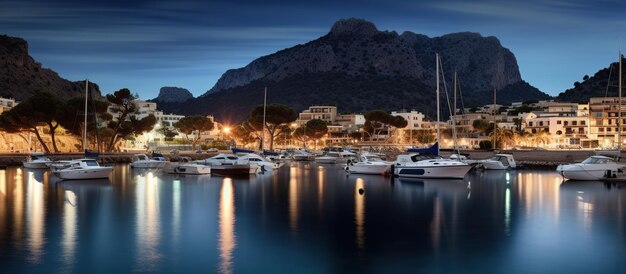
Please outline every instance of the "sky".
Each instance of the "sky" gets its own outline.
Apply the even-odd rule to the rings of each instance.
[[[0,0],[0,33],[23,38],[29,42],[30,55],[45,67],[50,68],[69,80],[89,79],[98,84],[104,94],[126,87],[144,99],[155,98],[161,86],[176,86],[189,89],[195,97],[208,91],[226,70],[242,67],[257,58],[325,35],[336,20],[353,17],[372,21],[380,30],[410,31],[432,37],[454,32],[469,31],[498,37],[502,44],[515,54],[523,79],[548,94],[555,95],[571,87],[585,75],[592,75],[618,58],[618,50],[623,47],[626,31],[626,1],[614,0],[580,1],[555,0],[551,1],[484,0],[464,1],[430,0],[420,1],[378,0],[256,1],[252,0],[200,1],[182,0],[178,1],[120,0],[99,1],[57,0]]]

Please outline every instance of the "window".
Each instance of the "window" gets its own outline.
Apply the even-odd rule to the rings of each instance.
[[[577,121],[572,121],[572,125],[576,126],[577,125]]]
[[[564,121],[564,126],[568,126],[568,121]]]
[[[561,120],[557,120],[557,125],[560,125],[561,124]]]
[[[580,124],[584,126],[585,124],[586,126],[586,121],[582,120],[581,122],[580,120]]]

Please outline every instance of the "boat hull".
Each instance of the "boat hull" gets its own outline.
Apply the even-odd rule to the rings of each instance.
[[[368,174],[383,175],[389,172],[390,166],[390,164],[386,164],[365,165],[367,164],[360,165],[357,164],[353,165],[349,165],[345,167],[346,172],[353,174]]]
[[[23,162],[23,166],[26,168],[33,169],[48,169],[48,164],[52,163],[50,162]]]
[[[337,163],[337,160],[339,160],[335,157],[319,157],[315,158],[315,160],[316,163],[327,164],[333,164]]]
[[[163,171],[169,174],[176,174],[197,175],[201,175],[210,174],[212,169],[208,166],[193,164],[181,164],[179,165],[173,165],[167,166],[163,168]]]
[[[255,174],[259,171],[259,167],[255,165],[214,165],[216,166],[211,166],[211,170],[213,174],[226,175],[244,175]]]
[[[509,168],[509,166],[506,166],[501,163],[502,162],[496,161],[483,161],[481,163],[484,169],[489,170],[504,170]]]
[[[66,180],[74,180],[97,179],[108,179],[110,176],[113,169],[112,167],[98,167],[100,168],[82,169],[60,170],[54,172],[55,175],[61,179]]]
[[[621,173],[625,166],[618,166],[618,165],[603,167],[594,167],[593,165],[575,164],[570,165],[561,165],[557,167],[557,172],[562,175],[566,179],[570,180],[589,181],[594,181],[603,179],[608,177],[607,174],[610,174],[611,177]]]
[[[398,165],[394,167],[394,175],[399,177],[416,178],[443,179],[463,179],[472,167],[473,166],[467,165],[441,166],[406,166]]]
[[[163,161],[147,161],[145,162],[134,162],[129,165],[133,168],[164,168],[167,164],[167,162]]]

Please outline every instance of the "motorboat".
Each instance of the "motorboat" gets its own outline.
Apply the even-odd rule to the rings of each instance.
[[[239,160],[248,161],[251,163],[258,165],[262,170],[263,171],[270,171],[275,170],[283,166],[285,164],[283,163],[274,162],[264,157],[254,153],[246,153],[248,154],[238,155],[239,159]]]
[[[170,174],[200,175],[209,174],[211,173],[211,167],[204,165],[193,163],[189,157],[181,157],[179,162],[167,162],[163,168],[163,172]]]
[[[573,180],[600,180],[606,178],[614,178],[623,173],[626,168],[626,165],[619,163],[612,158],[600,155],[595,155],[586,159],[580,163],[568,164],[559,165],[556,170],[566,179]]]
[[[295,161],[311,161],[315,160],[316,156],[316,155],[305,150],[301,149],[297,150],[295,150],[292,155],[292,159]]]
[[[401,177],[419,178],[456,179],[462,179],[468,173],[472,166],[457,160],[440,158],[428,159],[419,159],[421,158],[419,154],[405,154],[397,156],[399,157],[393,164],[393,175]]]
[[[361,174],[376,174],[383,175],[388,173],[390,169],[392,163],[382,160],[378,155],[369,153],[362,153],[357,160],[353,161],[348,161],[345,168],[346,172],[350,173]]]
[[[68,180],[98,179],[109,178],[112,173],[113,167],[104,166],[100,166],[98,162],[94,159],[85,158],[83,159],[73,160],[69,162],[69,166],[55,171],[52,173],[61,179]]]
[[[162,158],[157,159],[155,158],[150,159],[147,155],[143,154],[134,154],[132,157],[130,166],[133,168],[162,168],[167,165],[168,161]]]
[[[517,166],[512,154],[496,154],[491,158],[486,160],[482,160],[478,162],[485,170],[498,170],[513,169],[517,167]]]
[[[236,175],[251,174],[255,174],[261,171],[261,168],[256,164],[246,160],[240,160],[238,156],[233,154],[226,154],[222,153],[206,159],[202,160],[197,160],[193,163],[200,164],[210,166],[212,174],[229,175]]]
[[[35,169],[46,169],[48,168],[48,164],[52,163],[52,159],[51,161],[48,157],[45,157],[43,152],[34,152],[30,154],[30,155],[27,159],[27,160],[23,162],[23,166],[26,168]]]
[[[331,148],[326,150],[322,156],[315,157],[315,162],[320,163],[326,164],[345,163],[352,160],[356,159],[356,154],[352,152],[344,150],[343,148]]]

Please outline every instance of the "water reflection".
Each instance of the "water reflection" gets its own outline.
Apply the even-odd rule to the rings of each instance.
[[[355,205],[355,221],[356,227],[355,231],[356,237],[356,244],[359,249],[363,249],[365,244],[365,191],[365,186],[363,178],[357,178],[354,191]]]
[[[71,272],[71,268],[75,260],[75,251],[77,239],[77,233],[78,229],[77,222],[77,201],[76,194],[70,190],[65,190],[64,193],[63,214],[62,227],[62,238],[61,242],[62,252],[62,260],[65,266],[64,272]]]
[[[219,240],[220,262],[217,270],[221,273],[233,273],[233,252],[236,246],[235,227],[235,217],[234,194],[232,179],[230,178],[223,178],[220,194],[219,211]]]
[[[27,186],[26,211],[27,217],[26,228],[28,236],[27,242],[29,254],[30,252],[29,260],[34,263],[39,263],[44,252],[43,249],[45,242],[45,219],[44,196],[44,187],[43,183],[36,180],[35,179],[33,172],[27,172]],[[21,169],[18,169],[18,174],[21,174]]]
[[[137,262],[136,269],[143,271],[153,271],[159,269],[159,263],[161,255],[158,249],[161,235],[160,230],[160,210],[158,180],[151,171],[144,175],[136,175],[136,224],[137,252]]]
[[[288,199],[289,205],[289,218],[290,228],[293,233],[297,232],[298,228],[298,215],[299,207],[298,209],[299,204],[298,197],[298,178],[300,170],[297,166],[290,166],[290,172],[289,187],[288,185],[289,191]]]

